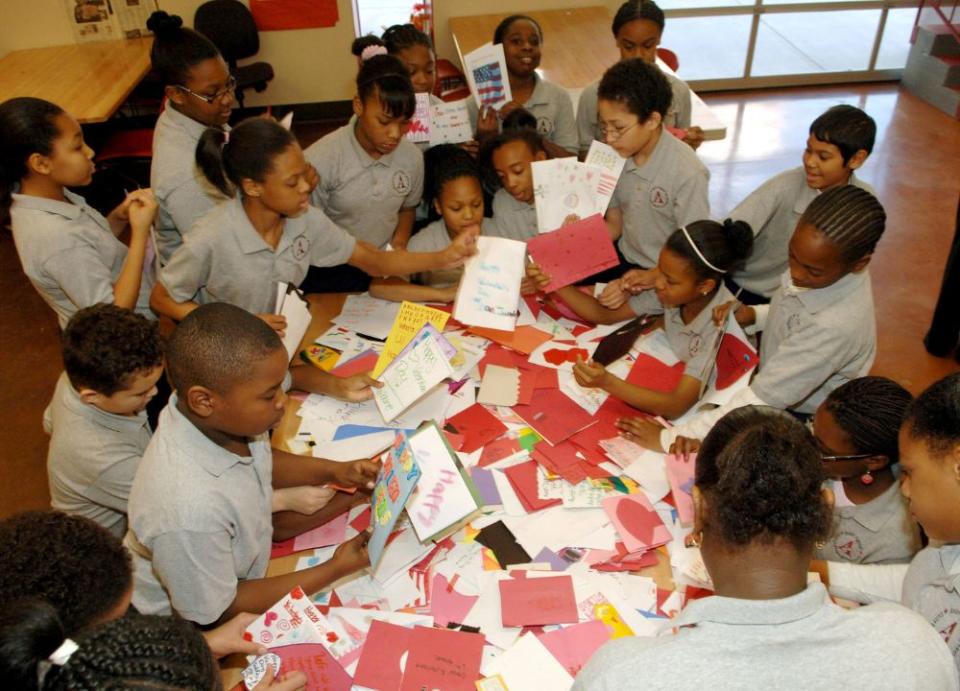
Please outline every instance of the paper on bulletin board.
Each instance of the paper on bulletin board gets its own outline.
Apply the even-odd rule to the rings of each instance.
[[[260,31],[289,30],[331,27],[337,24],[339,16],[336,0],[249,0],[249,7],[257,27]]]
[[[477,238],[477,253],[467,260],[454,305],[453,318],[465,325],[483,327],[505,331],[514,331],[519,314],[518,303],[521,283],[525,270],[526,243],[510,239],[486,237]]]
[[[378,377],[417,334],[426,323],[430,323],[439,331],[443,330],[450,316],[447,312],[409,301],[403,301],[388,335],[382,352],[374,368],[372,376]]]
[[[466,76],[470,90],[479,108],[490,107],[496,109],[513,100],[508,78],[503,48],[502,44],[488,43],[463,56]]]

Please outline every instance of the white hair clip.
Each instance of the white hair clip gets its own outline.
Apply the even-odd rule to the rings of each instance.
[[[386,47],[381,45],[370,45],[363,49],[360,56],[361,62],[364,62],[375,56],[388,54]]]
[[[723,274],[727,273],[726,271],[717,267],[708,261],[691,237],[686,227],[681,227],[681,229],[688,242],[701,261],[708,267],[719,273]]]
[[[63,642],[48,658],[49,662],[60,667],[66,665],[73,654],[80,647],[72,639],[66,638]]]

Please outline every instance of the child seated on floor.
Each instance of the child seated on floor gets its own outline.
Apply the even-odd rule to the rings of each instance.
[[[288,511],[272,514],[273,488],[331,484],[341,487],[371,488],[380,464],[369,461],[338,463],[271,449],[268,432],[283,418],[285,398],[282,387],[287,370],[287,354],[278,334],[262,320],[240,308],[226,303],[212,303],[195,308],[177,327],[166,346],[166,363],[174,391],[140,464],[130,493],[127,547],[133,552],[136,571],[133,604],[141,613],[176,613],[203,626],[223,621],[242,611],[263,612],[298,584],[310,594],[368,564],[365,532],[339,546],[331,561],[285,576],[265,578],[272,540],[281,541],[315,527],[346,511],[358,499],[342,492],[309,516]]]
[[[424,155],[428,163],[428,195],[433,211],[439,218],[417,232],[408,243],[407,249],[412,252],[441,252],[463,233],[479,234],[482,230],[489,230],[492,221],[484,218],[483,192],[477,168],[473,158],[458,145],[444,144],[429,149]],[[373,279],[369,294],[379,298],[397,301],[407,300],[416,301],[453,302],[463,272],[461,267],[421,272],[413,275],[410,280],[400,277]]]
[[[723,283],[723,276],[749,256],[752,244],[752,232],[748,225],[728,220],[721,224],[711,220],[697,221],[674,232],[660,251],[654,287],[633,297],[625,304],[615,309],[607,309],[596,298],[573,285],[555,291],[581,318],[593,323],[612,324],[643,314],[663,314],[659,321],[677,358],[686,363],[683,377],[673,391],[662,392],[631,384],[608,372],[604,366],[591,360],[585,362],[578,358],[572,372],[580,386],[600,388],[644,412],[672,419],[682,415],[695,404],[700,395],[701,383],[711,372],[711,345],[719,328],[713,323],[713,310],[733,298]],[[530,278],[541,287],[549,284],[550,277],[536,265],[530,265],[527,271]]]
[[[147,404],[157,393],[157,383],[163,373],[161,340],[156,322],[115,305],[99,304],[81,310],[72,317],[62,335],[64,368],[44,417],[45,425],[51,436],[46,459],[52,508],[91,518],[121,539],[127,530],[127,500],[137,467],[152,434],[146,411]]]

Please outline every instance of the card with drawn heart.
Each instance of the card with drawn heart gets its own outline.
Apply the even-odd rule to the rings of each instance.
[[[302,589],[298,586],[247,627],[243,637],[247,640],[258,642],[268,649],[283,645],[295,643],[324,643],[326,631],[323,615],[314,607]]]
[[[603,500],[603,508],[610,517],[627,550],[631,553],[658,546],[670,541],[672,537],[670,531],[664,524],[643,493],[632,494],[632,495],[617,495],[608,497]]]

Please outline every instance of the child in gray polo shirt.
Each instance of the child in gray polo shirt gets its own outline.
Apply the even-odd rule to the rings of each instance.
[[[96,305],[76,312],[63,333],[63,356],[65,371],[59,378],[53,398],[45,414],[51,436],[47,460],[48,479],[52,506],[56,509],[90,518],[120,538],[126,533],[128,496],[138,464],[152,434],[145,408],[157,391],[156,385],[163,372],[161,342],[156,322],[113,305]]]
[[[856,177],[855,171],[862,166],[871,152],[875,141],[876,125],[872,118],[858,108],[848,105],[839,105],[831,108],[814,120],[811,125],[803,157],[803,166],[780,173],[764,183],[747,197],[730,213],[731,217],[748,222],[756,234],[755,252],[746,265],[732,276],[728,284],[732,291],[742,287],[741,298],[747,304],[767,303],[780,283],[780,277],[788,265],[788,243],[798,220],[811,201],[820,193],[833,187],[850,184],[874,193],[873,188]]]
[[[579,146],[576,125],[570,96],[565,89],[543,79],[536,71],[540,64],[543,35],[541,27],[533,18],[523,15],[510,15],[501,21],[494,31],[493,44],[502,44],[512,97],[512,101],[502,106],[498,112],[489,107],[479,112],[475,99],[471,97],[467,102],[468,113],[480,144],[499,133],[502,123],[513,110],[522,107],[535,116],[537,132],[544,138],[544,145],[552,158],[576,156]]]
[[[356,498],[340,493],[314,514],[272,513],[273,488],[327,484],[348,487],[371,487],[379,465],[369,461],[338,463],[271,450],[269,432],[283,417],[285,398],[282,387],[288,366],[285,348],[275,331],[245,310],[223,302],[199,306],[180,323],[167,343],[166,362],[174,392],[138,468],[129,499],[130,530],[125,540],[135,557],[134,605],[141,613],[177,613],[201,625],[222,621],[242,611],[263,612],[297,584],[311,593],[368,564],[365,532],[340,546],[330,562],[282,577],[264,578],[272,540],[283,540],[321,524],[348,509]]]
[[[482,146],[478,160],[487,178],[498,185],[492,201],[492,223],[488,235],[522,241],[526,241],[538,234],[537,220],[531,163],[548,159],[542,136],[526,126],[509,127]],[[512,118],[520,122],[520,111],[515,111]]]
[[[612,30],[621,59],[640,58],[651,64],[656,64],[657,52],[665,25],[664,13],[653,0],[630,0],[620,6],[612,22]],[[685,82],[669,72],[663,72],[670,84],[672,95],[671,104],[664,117],[664,123],[667,127],[683,130],[685,134],[683,140],[695,149],[703,142],[702,128],[691,126],[692,104],[691,91]],[[579,98],[576,116],[580,145],[581,157],[585,157],[592,141],[602,139],[598,121],[597,108],[599,80],[584,88]]]
[[[21,97],[0,103],[0,228],[11,230],[24,273],[57,316],[61,329],[77,310],[104,301],[151,316],[148,303],[153,273],[144,274],[150,227],[158,208],[151,190],[135,190],[105,218],[82,198],[66,188],[91,184],[94,152],[85,144],[79,122],[57,105],[38,98]],[[117,238],[130,226],[129,247]]]

